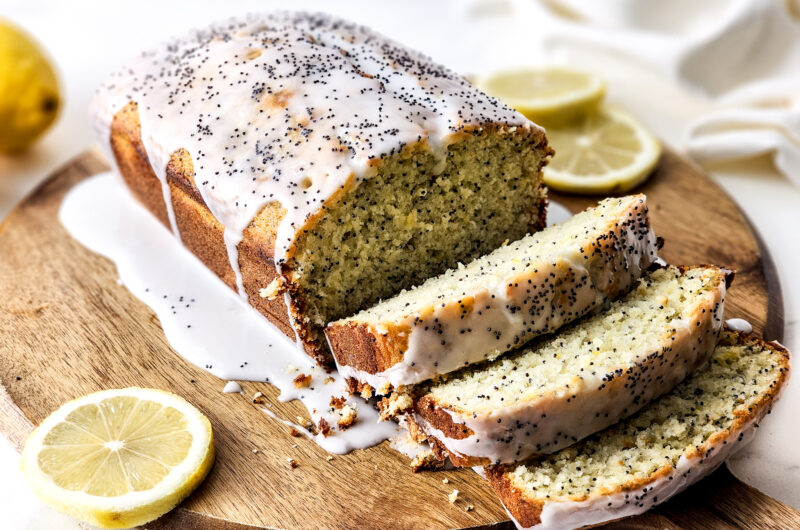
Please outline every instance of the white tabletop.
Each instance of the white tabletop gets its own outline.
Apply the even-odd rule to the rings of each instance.
[[[53,170],[94,143],[86,118],[90,97],[105,76],[129,57],[175,32],[234,14],[287,6],[287,2],[256,0],[232,3],[208,1],[174,2],[139,0],[135,5],[110,2],[39,0],[6,0],[0,7],[0,16],[8,17],[33,33],[50,52],[60,72],[66,104],[56,126],[31,150],[18,158],[0,158],[0,218],[4,217],[14,204]],[[461,72],[478,73],[526,62],[514,32],[507,29],[512,0],[481,0],[470,2],[428,2],[421,0],[387,3],[344,0],[336,3],[293,0],[290,7],[332,11],[368,25],[404,43],[421,50]],[[784,295],[786,328],[783,342],[792,350],[800,351],[800,279],[793,271],[800,258],[800,189],[778,174],[767,160],[757,160],[710,168],[711,174],[738,203],[761,234],[775,262]],[[609,99],[635,114],[669,144],[681,151],[687,122],[705,108],[707,101],[670,83],[659,74],[632,63],[604,55],[601,62],[587,50],[566,58],[571,64],[601,71],[610,83]],[[754,442],[733,465],[735,474],[773,496],[800,509],[800,451],[793,442],[796,422],[785,402],[800,403],[800,385],[793,384]],[[18,457],[11,445],[0,436],[0,509],[13,528],[77,528],[77,523],[46,508],[27,489],[18,468]],[[794,458],[781,460],[786,451],[794,451]],[[530,20],[530,32],[536,31],[537,20]]]

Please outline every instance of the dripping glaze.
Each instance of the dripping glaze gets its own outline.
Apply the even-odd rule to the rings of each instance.
[[[501,123],[511,127],[538,128],[520,114],[476,90],[454,72],[431,62],[429,58],[384,38],[367,28],[322,14],[279,12],[234,18],[188,34],[140,56],[107,80],[94,99],[90,114],[101,143],[108,143],[113,116],[129,102],[137,102],[143,144],[152,168],[161,182],[171,228],[179,236],[165,173],[172,154],[182,148],[191,154],[195,173],[193,179],[208,209],[224,227],[224,238],[240,295],[246,299],[241,279],[237,248],[245,228],[269,202],[279,202],[286,212],[278,226],[274,257],[277,272],[291,256],[297,235],[336,192],[373,175],[376,161],[415,143],[424,143],[443,160],[448,145],[459,132],[488,123]]]

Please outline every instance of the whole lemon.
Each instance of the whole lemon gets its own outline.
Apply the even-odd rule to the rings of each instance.
[[[58,82],[53,68],[38,46],[29,35],[5,20],[0,19],[0,152],[10,153],[22,151],[31,145],[53,122],[57,116],[60,105],[60,99]]]

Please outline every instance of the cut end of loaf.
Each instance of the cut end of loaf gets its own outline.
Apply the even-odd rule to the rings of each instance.
[[[401,290],[417,285],[448,268],[491,251],[507,240],[514,240],[545,227],[546,195],[539,172],[551,153],[539,129],[512,128],[488,126],[461,135],[461,139],[447,147],[445,159],[434,153],[424,142],[381,160],[376,166],[376,174],[343,193],[335,203],[329,205],[313,227],[300,233],[292,259],[286,264],[290,276],[297,286],[296,293],[313,334],[324,344],[323,328],[330,322],[350,315]],[[341,345],[341,351],[354,351],[352,342],[370,348],[369,342],[357,328],[350,328],[354,338]],[[389,355],[388,362],[402,350],[402,340],[396,335],[385,341]],[[334,333],[328,337],[334,347],[347,339]],[[374,362],[380,371],[381,359],[379,355]]]

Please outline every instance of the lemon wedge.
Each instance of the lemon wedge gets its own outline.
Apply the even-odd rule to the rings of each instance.
[[[127,388],[98,392],[66,403],[44,420],[28,438],[22,453],[22,470],[33,490],[43,501],[61,511],[91,524],[105,528],[126,528],[143,524],[153,520],[172,509],[201,483],[212,467],[215,452],[211,425],[206,417],[182,398],[163,391],[139,388]]]
[[[535,122],[548,127],[553,126],[565,125],[582,118],[596,110],[605,95],[606,85],[602,79],[590,73],[561,67],[548,67],[550,68],[520,70],[499,72],[476,80],[477,87],[514,108]]]
[[[543,171],[543,177],[546,184],[556,190],[578,193],[623,193],[635,187],[647,178],[657,163],[661,153],[661,146],[657,139],[638,122],[627,113],[611,107],[603,107],[580,122],[564,127],[547,128],[548,141],[556,153]]]

